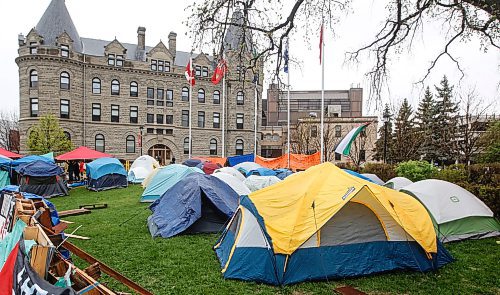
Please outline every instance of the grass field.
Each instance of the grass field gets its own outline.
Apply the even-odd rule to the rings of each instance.
[[[304,283],[283,287],[276,287],[260,284],[224,279],[221,274],[219,264],[212,247],[217,239],[217,235],[183,235],[168,239],[152,239],[146,225],[146,220],[150,213],[148,205],[139,203],[139,197],[142,192],[141,186],[132,186],[125,189],[119,189],[102,192],[90,192],[83,188],[74,189],[70,192],[70,196],[51,199],[59,210],[74,209],[83,204],[108,203],[108,209],[95,210],[90,214],[64,218],[74,222],[66,232],[83,225],[75,234],[91,237],[91,240],[70,240],[78,246],[141,285],[155,294],[331,294],[336,286],[350,285],[370,294],[500,294],[500,248],[495,239],[489,239],[456,243],[445,245],[457,261],[433,273],[403,272],[389,273],[354,279],[325,282]],[[100,280],[117,291],[127,291],[127,288],[107,277]],[[137,215],[121,226],[119,224],[135,215]],[[87,265],[76,259],[76,264]]]

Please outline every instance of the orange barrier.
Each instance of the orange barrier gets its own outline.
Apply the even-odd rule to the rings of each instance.
[[[225,165],[227,158],[215,157],[193,157],[194,159],[198,159],[204,161],[206,161],[221,165],[223,167]]]
[[[295,154],[290,154],[290,169],[295,170],[304,170],[310,167],[320,164],[320,152],[311,155]],[[281,156],[276,158],[266,158],[259,156],[255,156],[255,162],[260,165],[267,168],[272,169],[284,168],[288,168],[288,156],[289,155],[285,154]]]

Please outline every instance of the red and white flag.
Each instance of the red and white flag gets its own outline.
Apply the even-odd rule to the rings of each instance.
[[[185,76],[188,82],[193,86],[195,85],[195,73],[192,64],[192,59],[190,59],[186,67]]]
[[[320,34],[320,38],[319,49],[320,55],[319,53],[320,65],[322,62],[322,57],[323,41],[323,22],[321,25]]]
[[[218,64],[211,79],[211,80],[214,85],[216,85],[221,81],[227,70],[227,68],[226,61],[223,59],[221,59]]]

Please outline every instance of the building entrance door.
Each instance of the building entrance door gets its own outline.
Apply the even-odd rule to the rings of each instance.
[[[148,154],[152,157],[156,159],[162,166],[167,164],[170,163],[171,157],[171,150],[165,145],[161,144],[157,144],[152,147],[148,150]]]

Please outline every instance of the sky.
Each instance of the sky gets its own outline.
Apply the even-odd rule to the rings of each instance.
[[[446,33],[440,23],[430,22],[425,24],[424,33],[416,38],[411,51],[404,51],[391,60],[389,81],[380,101],[368,99],[369,83],[364,74],[373,65],[374,60],[369,57],[362,58],[358,64],[345,64],[345,52],[355,50],[372,40],[377,28],[384,22],[385,6],[382,1],[354,0],[351,13],[343,15],[331,31],[325,31],[325,89],[348,89],[353,86],[360,86],[364,88],[364,115],[380,115],[383,104],[399,105],[404,97],[416,108],[423,94],[423,87],[414,83],[423,78],[430,63],[442,47]],[[172,1],[150,0],[137,1],[123,0],[88,0],[84,1],[66,0],[66,4],[76,27],[81,37],[112,40],[116,37],[120,42],[137,43],[137,26],[146,26],[146,45],[155,46],[160,40],[167,41],[169,32],[173,31],[177,33],[177,50],[190,51],[193,46],[185,24],[189,14],[185,9],[189,1]],[[451,84],[455,86],[456,96],[474,89],[479,99],[483,100],[485,105],[492,105],[488,113],[500,113],[500,50],[491,49],[486,53],[480,50],[479,40],[473,40],[453,46],[452,51],[467,74],[461,79],[461,74],[449,59],[444,59],[439,62],[424,84],[430,86],[437,85],[445,73]],[[15,60],[17,56],[17,36],[21,33],[25,35],[36,25],[51,0],[17,0],[15,1],[0,1],[0,64],[1,110],[18,111],[19,105],[19,93],[18,70]],[[319,63],[319,36],[310,36],[310,43],[304,42],[304,33],[300,30],[292,33],[290,44],[290,58],[299,62],[290,66],[290,82],[292,90],[319,90],[321,86],[321,67]],[[266,86],[270,81],[270,75],[266,75]]]

